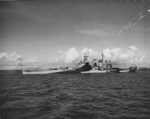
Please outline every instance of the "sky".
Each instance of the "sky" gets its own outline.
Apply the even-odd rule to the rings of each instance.
[[[144,2],[138,2],[135,0],[127,0],[123,2],[119,0],[115,2],[112,0],[106,0],[102,1],[96,0],[50,0],[38,1],[35,0],[31,1],[23,1],[1,2],[0,13],[0,64],[8,64],[6,60],[9,62],[22,61],[28,63],[36,62],[47,63],[71,63],[75,60],[79,58],[83,52],[89,51],[94,56],[100,57],[101,52],[104,52],[106,57],[110,58],[114,56],[121,59],[130,59],[130,62],[134,58],[133,62],[137,61],[141,63],[150,62],[149,58],[150,54],[150,39],[150,16],[148,10],[149,5],[150,7],[150,2],[146,2],[142,0],[140,0]]]

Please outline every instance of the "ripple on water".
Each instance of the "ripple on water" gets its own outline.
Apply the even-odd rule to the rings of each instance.
[[[14,76],[16,75],[9,76],[5,76],[1,79],[0,84],[1,88],[0,89],[1,94],[0,97],[0,103],[1,105],[0,110],[2,119],[102,119],[149,119],[150,117],[150,89],[150,73],[144,72],[140,73],[116,74],[104,74],[80,75],[76,74],[58,75],[34,75]]]

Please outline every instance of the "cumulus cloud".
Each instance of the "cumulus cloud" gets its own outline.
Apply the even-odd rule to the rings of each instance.
[[[39,60],[35,57],[27,59],[29,58],[25,58],[15,52],[9,53],[2,52],[4,53],[0,53],[0,65],[6,66],[13,65],[21,65],[19,64],[26,65],[30,65],[34,64],[39,63]]]
[[[93,51],[95,50],[88,48],[90,49],[86,48],[83,48],[81,51],[81,56],[80,54],[81,57],[79,58],[83,58],[83,55],[87,54],[89,56],[90,60],[94,59],[95,58],[99,58],[99,53],[97,51]]]
[[[84,48],[80,51],[76,51],[78,50],[74,47],[71,48],[67,50],[69,51],[64,52],[60,51],[58,53],[58,57],[56,61],[58,62],[56,63],[60,63],[69,64],[80,62],[78,61],[83,60],[83,57],[86,53],[90,58],[90,59],[99,57],[98,56],[98,52],[95,51],[91,49],[85,48]]]
[[[9,65],[16,64],[23,60],[21,56],[17,54],[15,53],[17,52],[15,52],[8,54],[4,52],[2,53],[0,53],[0,64],[3,65]]]
[[[68,51],[64,52],[60,51],[58,53],[58,57],[56,61],[59,63],[63,63],[68,64],[75,62],[79,57],[79,54],[75,47],[70,48]]]
[[[74,63],[72,64],[79,62],[81,60],[83,60],[83,57],[86,53],[89,56],[90,60],[91,61],[93,61],[91,60],[95,58],[97,59],[101,59],[101,53],[103,52],[104,56],[104,59],[110,60],[113,62],[111,63],[118,64],[124,63],[129,64],[135,64],[137,65],[144,62],[146,56],[144,54],[138,47],[134,46],[129,46],[127,50],[124,50],[120,48],[115,48],[111,49],[107,48],[102,51],[102,52],[98,52],[92,49],[86,48],[84,48],[80,51],[76,51],[78,50],[74,47],[67,50],[69,51],[64,52],[60,51],[58,53],[57,63],[61,63],[68,64]]]
[[[134,64],[138,64],[143,62],[145,57],[146,57],[144,54],[138,47],[134,46],[129,46],[128,49],[123,51],[121,48],[117,48],[109,49],[108,48],[103,50],[104,55],[106,59],[111,60],[113,62],[123,63]]]

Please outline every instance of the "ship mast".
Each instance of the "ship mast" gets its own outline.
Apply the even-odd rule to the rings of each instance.
[[[102,53],[102,62],[103,64],[104,56],[103,51]]]
[[[87,53],[84,53],[83,63],[84,61],[84,63],[88,60],[88,56]]]

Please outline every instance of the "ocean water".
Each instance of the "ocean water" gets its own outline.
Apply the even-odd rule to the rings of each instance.
[[[136,73],[131,73],[109,74],[59,74],[37,75],[0,75],[0,119],[150,119],[150,72],[138,72]]]

